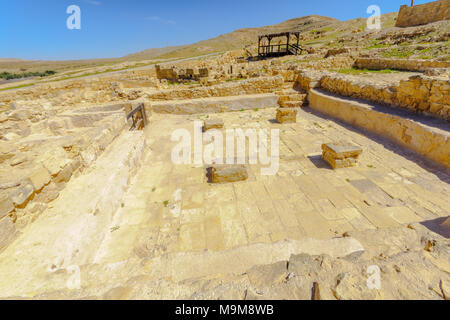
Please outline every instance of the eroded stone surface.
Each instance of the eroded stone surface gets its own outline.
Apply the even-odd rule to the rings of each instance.
[[[208,173],[210,176],[210,183],[223,183],[232,182],[243,181],[248,179],[248,175],[246,167],[243,165],[216,165],[207,169]]]
[[[276,114],[276,120],[280,123],[294,123],[296,122],[297,114],[297,109],[293,108],[278,108]]]
[[[206,121],[205,119],[203,126],[203,130],[206,131],[212,129],[219,129],[223,128],[224,125],[223,120],[219,119],[207,119]]]

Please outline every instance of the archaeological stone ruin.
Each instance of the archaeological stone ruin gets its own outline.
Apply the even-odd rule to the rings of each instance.
[[[239,30],[239,43],[229,49],[175,59],[156,59],[149,64],[111,72],[89,71],[88,76],[69,75],[23,83],[0,84],[0,299],[129,299],[356,300],[410,299],[447,300],[450,296],[450,222],[450,48],[449,0],[442,0],[421,5],[401,7],[399,12],[382,15],[382,30],[363,29],[366,19],[343,21],[311,15],[280,26]],[[382,285],[375,288],[367,285],[373,265],[380,270]],[[251,32],[249,43],[243,46],[244,32]]]

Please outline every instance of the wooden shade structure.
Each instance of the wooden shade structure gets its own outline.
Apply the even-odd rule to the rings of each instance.
[[[271,57],[287,55],[297,55],[301,53],[301,49],[299,45],[300,36],[300,32],[284,32],[280,33],[261,35],[258,38],[258,57]],[[283,38],[286,37],[286,44],[271,44],[271,41],[275,38]],[[294,36],[296,39],[295,43],[290,43],[291,36]],[[268,40],[268,44],[263,44],[264,40]]]

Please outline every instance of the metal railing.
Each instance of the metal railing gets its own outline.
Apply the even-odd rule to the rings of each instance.
[[[302,49],[301,47],[295,44],[279,44],[275,45],[263,45],[259,47],[259,54],[262,55],[267,55],[290,54],[297,55],[301,53]]]
[[[127,114],[127,121],[130,121],[131,118],[131,126],[130,130],[142,130],[147,124],[147,120],[144,103],[140,103],[140,104]]]

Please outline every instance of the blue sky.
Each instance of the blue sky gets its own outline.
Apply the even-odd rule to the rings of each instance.
[[[382,13],[397,11],[402,4],[409,4],[411,0],[258,0],[168,0],[164,1],[140,0],[0,0],[0,57],[31,59],[59,60],[118,57],[150,48],[187,44],[206,39],[241,28],[254,27],[279,23],[291,18],[314,14],[333,17],[343,21],[359,17],[368,17],[366,10],[369,5],[376,4],[380,6]],[[69,16],[66,12],[67,6],[75,4],[81,8],[81,30],[68,30],[65,22]],[[416,0],[417,4],[431,2],[426,0]]]

